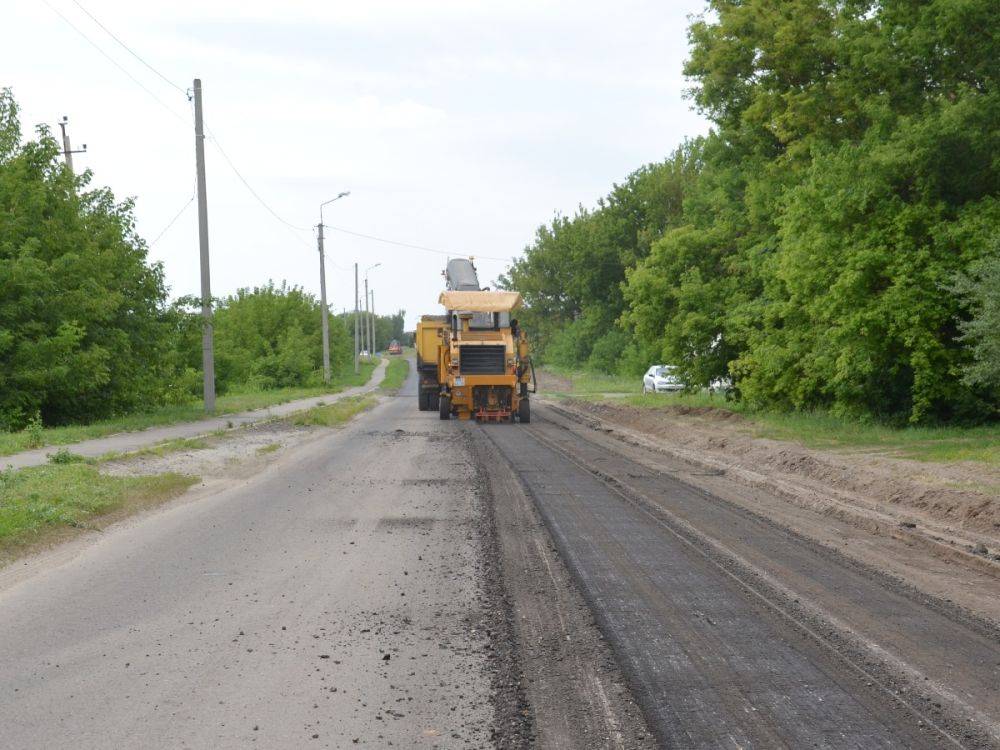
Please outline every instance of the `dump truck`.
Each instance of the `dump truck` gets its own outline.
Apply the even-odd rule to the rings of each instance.
[[[445,421],[454,415],[461,419],[473,418],[480,422],[530,422],[530,407],[529,394],[535,391],[534,371],[530,359],[527,337],[511,314],[522,304],[520,294],[512,291],[466,291],[450,290],[441,293],[439,301],[448,312],[440,336],[438,380],[440,384],[438,403],[439,417]]]
[[[447,317],[443,315],[423,315],[417,324],[415,334],[416,364],[418,376],[418,407],[420,411],[437,410],[439,406],[439,396],[440,390],[439,371],[440,349],[442,342],[442,332],[447,326]]]

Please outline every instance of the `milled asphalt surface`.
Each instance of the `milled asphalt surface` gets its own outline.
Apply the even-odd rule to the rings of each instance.
[[[487,436],[509,463],[536,504],[561,554],[610,643],[661,746],[691,748],[866,748],[994,747],[988,726],[1000,662],[1000,644],[877,580],[863,577],[834,557],[821,555],[779,529],[755,523],[744,515],[723,513],[715,499],[569,432],[544,408],[538,408],[531,425],[490,429]],[[837,618],[855,622],[883,620],[881,631],[859,625],[857,640],[845,641],[830,620],[814,616],[801,602],[767,586],[768,573],[795,584],[808,579],[815,589],[829,587]],[[961,697],[965,707],[982,709],[986,722],[949,709],[919,693],[939,688]],[[906,640],[915,653],[900,652],[899,659],[912,661],[909,683],[881,661],[893,655],[877,639],[893,649]],[[755,571],[706,540],[718,538],[731,550],[742,544],[761,558]]]
[[[329,404],[343,398],[369,392],[375,389],[384,377],[388,360],[384,358],[365,385],[348,388],[337,393],[296,400],[263,408],[219,416],[196,421],[150,428],[139,431],[119,433],[99,438],[58,446],[49,446],[0,457],[0,467],[23,468],[47,464],[49,454],[61,449],[89,458],[101,457],[111,453],[121,453],[139,450],[169,440],[194,437],[284,416],[322,404]]]
[[[284,455],[255,478],[204,499],[175,504],[136,522],[117,527],[67,561],[59,561],[0,592],[0,746],[20,749],[320,747],[486,747],[496,726],[491,694],[490,602],[480,586],[475,470],[453,426],[415,410],[412,375],[403,392],[348,425]]]

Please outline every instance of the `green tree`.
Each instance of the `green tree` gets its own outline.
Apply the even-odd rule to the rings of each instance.
[[[596,206],[540,228],[534,242],[501,281],[523,293],[543,359],[560,364],[629,371],[655,359],[677,365],[688,382],[695,385],[729,374],[741,395],[759,405],[921,421],[971,417],[996,408],[997,393],[969,374],[989,359],[984,332],[988,306],[966,280],[963,299],[951,282],[987,257],[1000,224],[1000,127],[1000,95],[996,87],[1000,49],[995,3],[985,0],[710,0],[707,13],[690,26],[691,54],[685,67],[695,104],[716,126],[707,137],[687,143],[666,162],[638,171]],[[966,303],[978,312],[966,321]]]
[[[263,286],[250,289],[245,288],[217,302],[214,314],[217,383],[220,391],[236,388],[264,389],[320,384],[322,380],[322,359],[321,314],[317,300],[299,288],[269,283]],[[335,329],[330,338],[339,345],[332,349],[331,364],[340,365],[344,355]]]
[[[993,241],[990,254],[970,268],[968,272],[958,274],[951,289],[963,300],[969,309],[970,317],[961,322],[962,340],[968,344],[972,353],[972,360],[964,369],[964,381],[968,386],[988,389],[993,396],[993,403],[998,403],[997,395],[1000,391],[1000,241]]]
[[[681,213],[685,187],[697,173],[697,157],[694,143],[682,146],[665,162],[646,166],[631,174],[592,210],[581,207],[573,218],[557,216],[549,225],[538,228],[535,241],[499,280],[500,287],[519,290],[528,305],[519,318],[533,338],[537,359],[567,366],[588,366],[602,370],[620,370],[627,360],[625,352],[631,343],[631,330],[622,327],[626,307],[623,289],[627,270],[649,253],[651,245]],[[599,354],[591,357],[595,346]]]
[[[16,103],[9,89],[0,90],[0,428],[17,429],[38,412],[46,423],[64,423],[110,416],[166,400],[172,373],[168,360],[171,324],[166,315],[166,293],[161,266],[148,263],[146,243],[135,233],[132,201],[117,202],[109,189],[90,188],[91,172],[75,176],[58,159],[60,149],[45,127],[38,127],[36,140],[22,142]]]

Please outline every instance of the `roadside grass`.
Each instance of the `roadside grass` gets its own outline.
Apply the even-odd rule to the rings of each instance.
[[[846,451],[854,450],[922,461],[943,463],[969,460],[1000,467],[1000,426],[895,426],[883,423],[839,417],[822,411],[802,412],[780,412],[754,409],[739,401],[728,401],[721,395],[712,395],[704,393],[652,394],[629,397],[616,402],[639,408],[709,408],[741,414],[751,425],[757,437],[800,443],[810,448]]]
[[[329,427],[342,425],[359,413],[375,405],[378,401],[377,397],[370,395],[365,395],[344,398],[330,405],[314,407],[308,410],[291,415],[287,420],[297,426],[322,426]]]
[[[0,560],[7,560],[32,548],[62,539],[71,534],[73,529],[97,528],[99,524],[179,495],[199,479],[174,473],[139,477],[122,477],[101,474],[93,465],[77,462],[48,465],[0,472]]]
[[[266,454],[274,452],[281,448],[281,443],[273,442],[258,448],[257,451],[258,454]]]
[[[572,391],[568,393],[551,393],[555,396],[564,395],[625,394],[641,394],[642,376],[632,377],[602,374],[550,367],[544,369],[562,378],[570,380],[572,384]]]
[[[161,457],[171,453],[187,450],[200,450],[209,448],[211,445],[205,437],[197,437],[193,438],[178,438],[162,442],[151,446],[127,453],[128,457],[146,456],[154,456]],[[119,454],[113,457],[120,457]]]
[[[897,427],[876,423],[867,423],[833,416],[822,412],[802,413],[783,413],[763,412],[751,416],[760,426],[761,435],[772,439],[798,441],[810,447],[843,450],[863,450],[867,452],[881,452],[892,456],[922,461],[944,463],[960,461],[973,461],[1000,467],[1000,426],[955,427],[951,426]]]
[[[46,455],[49,463],[55,464],[90,463],[94,463],[94,460],[72,452],[65,448],[61,448],[54,453]]]
[[[724,395],[707,393],[641,394],[641,379],[552,370],[557,374],[570,380],[574,386],[571,391],[553,395],[619,404],[640,408],[673,410],[706,409],[733,412],[742,415],[756,437],[799,443],[810,448],[844,451],[861,451],[920,461],[942,463],[969,461],[1000,467],[1000,426],[899,426],[835,416],[822,411],[802,412],[780,412],[755,409],[744,402],[726,399]]]
[[[759,414],[748,407],[743,401],[729,400],[721,393],[711,394],[706,391],[694,393],[687,392],[667,393],[655,393],[642,394],[640,387],[638,395],[630,395],[615,402],[622,403],[641,408],[682,407],[697,409],[718,409],[743,414]]]
[[[152,427],[206,419],[201,401],[186,404],[166,406],[153,411],[128,415],[84,425],[74,425],[55,427],[42,427],[34,423],[20,432],[0,432],[0,457],[35,448],[64,445],[117,433],[137,431]],[[272,406],[294,400],[339,392],[351,387],[366,384],[380,361],[377,359],[371,363],[362,361],[357,376],[351,366],[329,386],[286,388],[263,391],[232,392],[219,396],[216,403],[216,416],[235,413]]]
[[[409,360],[402,357],[394,358],[389,360],[384,378],[380,385],[381,389],[389,391],[396,391],[403,385],[409,371]]]

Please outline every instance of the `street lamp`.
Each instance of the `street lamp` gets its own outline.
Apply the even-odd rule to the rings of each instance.
[[[340,193],[334,198],[320,204],[320,220],[317,226],[318,249],[320,264],[320,275],[323,360],[324,382],[329,385],[331,378],[329,346],[329,317],[327,305],[325,271],[324,238],[323,207],[349,195],[349,190]]]
[[[373,269],[382,266],[380,262],[365,269],[364,281],[365,287],[365,308],[367,323],[366,327],[367,329],[369,361],[373,360],[373,345],[374,323],[370,315],[369,308],[368,272]]]

